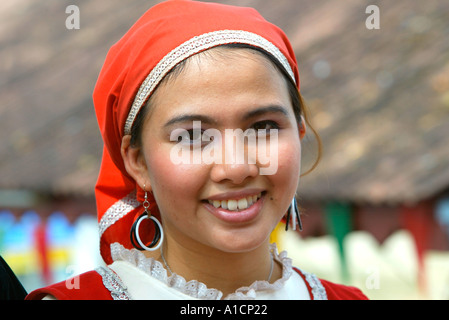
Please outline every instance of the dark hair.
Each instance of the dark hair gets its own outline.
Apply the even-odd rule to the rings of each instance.
[[[308,128],[312,131],[317,143],[317,157],[311,168],[301,175],[308,174],[316,168],[321,158],[322,150],[322,143],[319,135],[310,122],[308,111],[302,96],[293,80],[279,61],[267,52],[257,47],[244,44],[227,44],[214,48],[242,49],[247,49],[255,51],[261,54],[270,61],[283,76],[286,80],[293,109],[298,124],[303,125],[301,116],[302,116]],[[151,104],[151,95],[147,102],[141,109],[137,115],[131,129],[131,141],[130,143],[132,147],[140,147],[142,143],[141,138],[143,124]],[[167,74],[161,81],[160,83],[165,82],[179,74],[184,70],[186,62],[190,59],[186,59],[179,63],[171,70]],[[203,54],[214,49],[213,48],[201,53]]]

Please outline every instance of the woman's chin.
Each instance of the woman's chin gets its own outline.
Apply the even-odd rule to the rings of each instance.
[[[249,232],[243,232],[240,230],[235,232],[231,232],[225,235],[217,236],[216,235],[209,245],[218,250],[228,253],[243,253],[252,251],[258,248],[263,244],[269,239],[269,235],[262,235],[258,236],[253,233]],[[260,230],[257,232],[260,233]]]

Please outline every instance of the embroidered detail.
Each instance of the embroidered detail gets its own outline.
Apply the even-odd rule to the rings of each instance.
[[[140,204],[137,200],[135,191],[125,197],[121,199],[112,205],[105,213],[101,219],[99,223],[99,230],[100,238],[106,230],[108,228],[128,213],[140,206]]]
[[[182,293],[198,299],[215,300],[221,299],[223,295],[221,291],[217,289],[209,289],[204,283],[194,280],[188,282],[181,276],[174,273],[169,277],[168,274],[162,263],[152,258],[148,258],[141,252],[135,249],[128,250],[118,243],[113,243],[111,246],[111,256],[114,261],[125,261],[130,263],[149,275]],[[271,244],[271,249],[273,253],[273,257],[281,263],[283,267],[282,277],[273,283],[266,281],[256,281],[248,287],[243,287],[238,289],[233,293],[225,297],[225,300],[242,300],[255,299],[258,291],[277,290],[281,289],[286,281],[289,279],[292,273],[292,260],[287,257],[287,253],[284,251],[278,254],[275,244]]]
[[[327,294],[320,280],[315,275],[311,273],[305,272],[303,270],[299,270],[304,274],[306,280],[309,284],[312,290],[313,300],[328,300]]]
[[[174,49],[163,58],[152,70],[140,86],[130,110],[126,121],[124,131],[125,135],[129,135],[136,116],[147,99],[151,94],[159,83],[172,68],[182,61],[195,54],[216,46],[233,43],[239,43],[251,45],[258,47],[266,51],[272,55],[281,63],[295,83],[296,81],[293,72],[289,64],[287,59],[281,51],[273,44],[264,38],[256,34],[247,31],[237,30],[220,30],[194,37]]]
[[[94,270],[101,275],[104,286],[110,291],[113,300],[132,300],[132,299],[126,287],[118,276],[114,271],[107,267],[100,267]]]

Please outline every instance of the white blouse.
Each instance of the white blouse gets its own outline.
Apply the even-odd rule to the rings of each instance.
[[[223,300],[223,293],[219,289],[208,288],[205,284],[195,280],[187,281],[181,276],[174,273],[169,276],[167,271],[162,263],[152,258],[147,258],[142,252],[135,249],[127,249],[117,242],[110,246],[113,263],[105,267],[100,267],[95,270],[102,276],[103,285],[110,291],[113,300],[187,300],[191,299],[212,300]],[[226,300],[327,300],[326,292],[320,281],[315,275],[302,271],[304,278],[293,269],[291,259],[287,257],[287,252],[283,251],[279,254],[275,244],[271,244],[272,257],[282,265],[282,277],[272,283],[265,281],[256,281],[248,287],[242,287],[224,298]],[[54,300],[53,296],[47,295],[44,300]],[[310,294],[305,282],[306,280],[311,290]]]
[[[223,298],[223,294],[219,289],[208,288],[205,284],[195,280],[187,281],[181,276],[174,273],[169,276],[162,263],[152,258],[148,258],[141,252],[135,249],[126,249],[117,242],[110,246],[113,263],[107,267],[98,268],[96,271],[102,275],[104,284],[114,299],[134,299],[138,300],[157,299],[164,300],[185,299],[198,299],[217,300]],[[296,299],[311,300],[308,289],[302,277],[292,269],[292,262],[285,251],[278,254],[276,246],[273,244],[271,248],[274,258],[282,264],[282,277],[274,282],[262,281],[255,281],[251,286],[238,288],[234,293],[228,295],[223,299],[241,299],[270,300],[283,299],[287,300]],[[318,280],[315,276],[308,274],[306,276],[312,277],[311,281]]]

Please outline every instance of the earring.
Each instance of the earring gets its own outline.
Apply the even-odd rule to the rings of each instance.
[[[163,231],[162,227],[160,223],[156,218],[152,216],[148,209],[150,205],[148,198],[147,191],[145,191],[144,201],[142,205],[143,205],[145,212],[133,223],[130,234],[130,239],[132,244],[136,249],[141,250],[154,251],[159,249],[163,241],[164,237]],[[151,219],[155,227],[155,233],[154,237],[152,241],[148,246],[144,244],[140,238],[139,231],[139,227],[143,219]],[[138,243],[136,245],[135,239]]]
[[[287,213],[286,222],[286,226],[285,230],[288,231],[289,224],[291,224],[293,230],[296,230],[296,226],[298,225],[298,229],[302,232],[302,224],[300,216],[300,213],[297,206],[296,198],[293,198],[293,199],[288,209]]]

